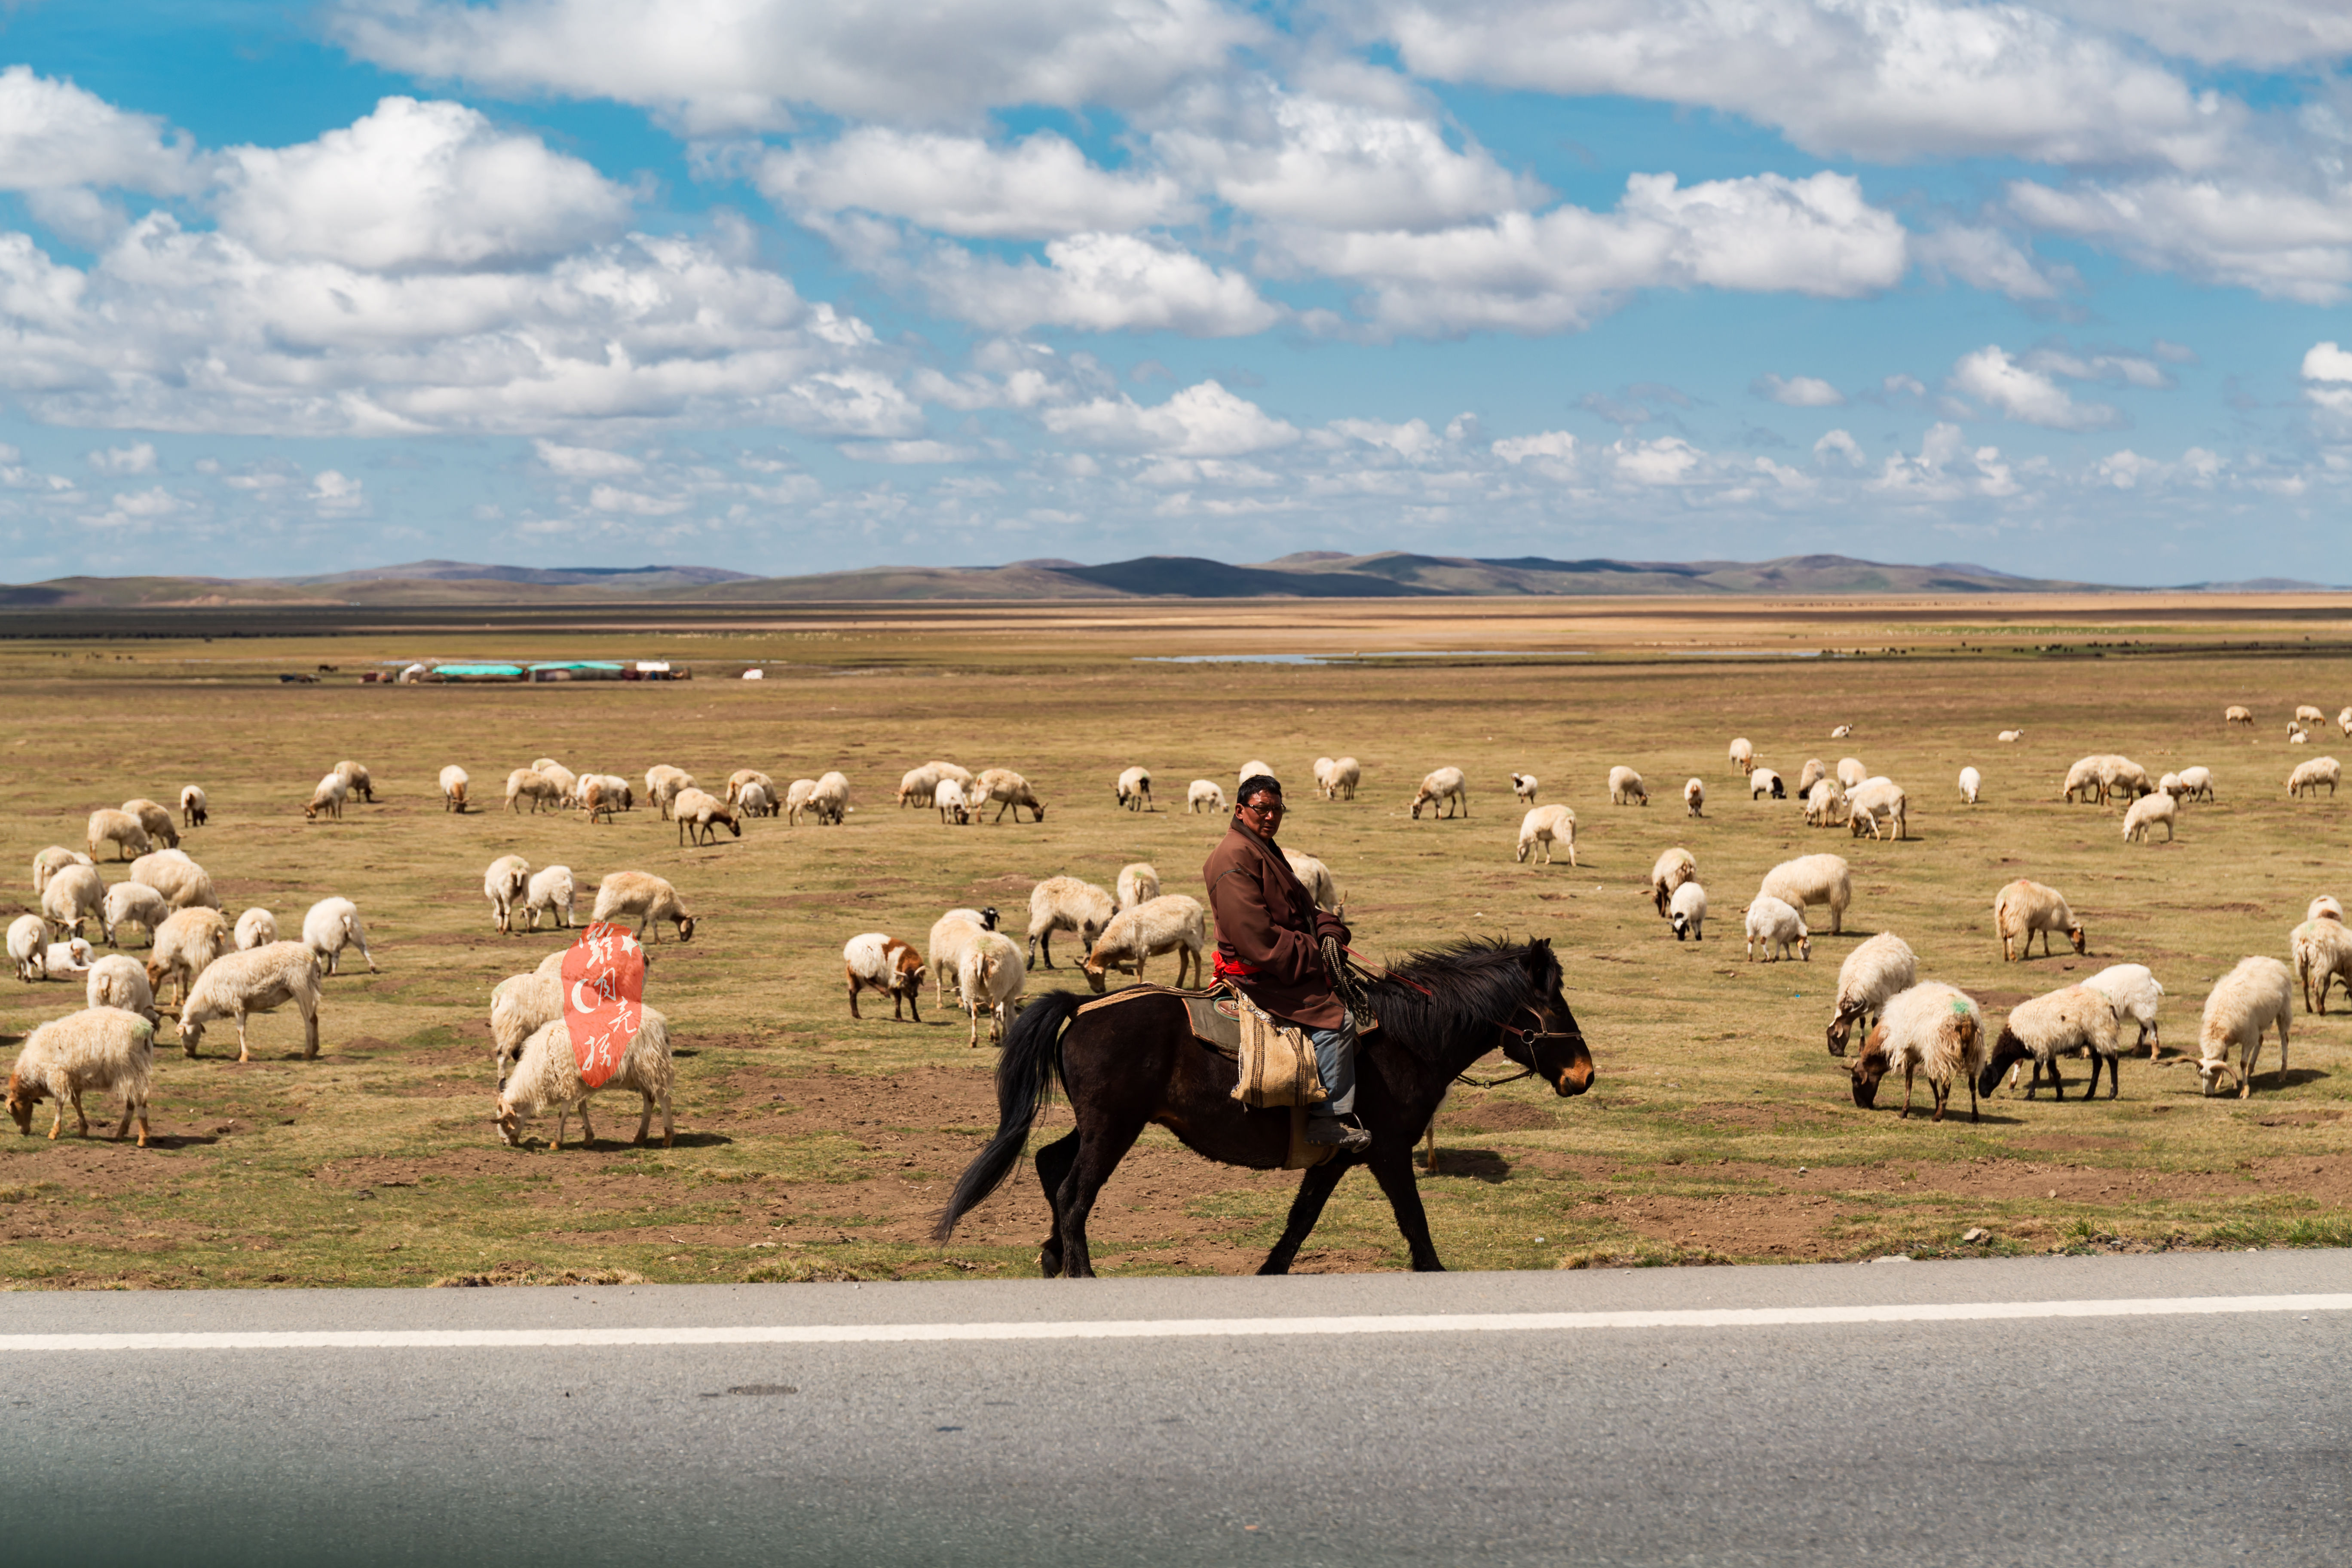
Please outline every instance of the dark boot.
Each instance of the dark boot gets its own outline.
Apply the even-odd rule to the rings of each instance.
[[[1335,1116],[1310,1114],[1306,1123],[1305,1139],[1307,1143],[1319,1146],[1334,1146],[1343,1153],[1360,1153],[1370,1148],[1373,1137],[1366,1129]]]

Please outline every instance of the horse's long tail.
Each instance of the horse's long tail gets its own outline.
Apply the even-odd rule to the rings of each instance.
[[[960,1219],[1000,1187],[1015,1166],[1037,1114],[1050,1099],[1058,1075],[1060,1037],[1065,1027],[1088,997],[1059,990],[1030,1003],[1016,1018],[1004,1042],[996,1076],[1001,1123],[996,1133],[959,1180],[935,1227],[935,1240],[945,1243]]]

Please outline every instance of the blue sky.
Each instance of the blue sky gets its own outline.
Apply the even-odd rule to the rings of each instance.
[[[935,0],[929,5],[736,0],[121,0],[106,6],[20,0],[0,18],[0,515],[15,581],[79,573],[302,574],[430,556],[555,564],[707,563],[761,573],[1182,552],[1245,562],[1305,549],[1744,560],[1812,550],[2147,584],[2276,575],[2337,580],[2352,462],[2350,12],[2318,0],[1349,0],[1279,8],[1197,0]]]

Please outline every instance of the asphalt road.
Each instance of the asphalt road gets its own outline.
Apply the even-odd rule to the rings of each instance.
[[[2352,1560],[2352,1257],[2337,1251],[1580,1273],[1008,1283],[0,1297],[0,1541],[25,1563],[1186,1563],[2341,1564]],[[835,1342],[63,1348],[21,1336],[337,1330],[348,1332],[625,1331],[618,1334],[834,1325]],[[1987,1317],[1969,1303],[2336,1294],[2284,1310]],[[1761,1321],[1531,1327],[1486,1315],[1769,1309]],[[1782,1308],[1863,1307],[1894,1321],[1790,1322]],[[1402,1313],[1451,1320],[1388,1332],[1330,1319]],[[918,1331],[991,1337],[875,1338],[876,1325],[982,1325]],[[1920,1318],[1916,1303],[1961,1304],[1960,1316]],[[1321,1320],[1304,1333],[1262,1319]]]

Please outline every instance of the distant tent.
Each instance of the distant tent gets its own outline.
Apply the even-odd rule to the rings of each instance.
[[[576,680],[619,679],[625,675],[623,664],[608,661],[548,661],[530,665],[529,679],[539,682]]]
[[[437,665],[431,672],[432,677],[446,681],[519,681],[526,679],[523,668],[516,664],[465,663]]]

